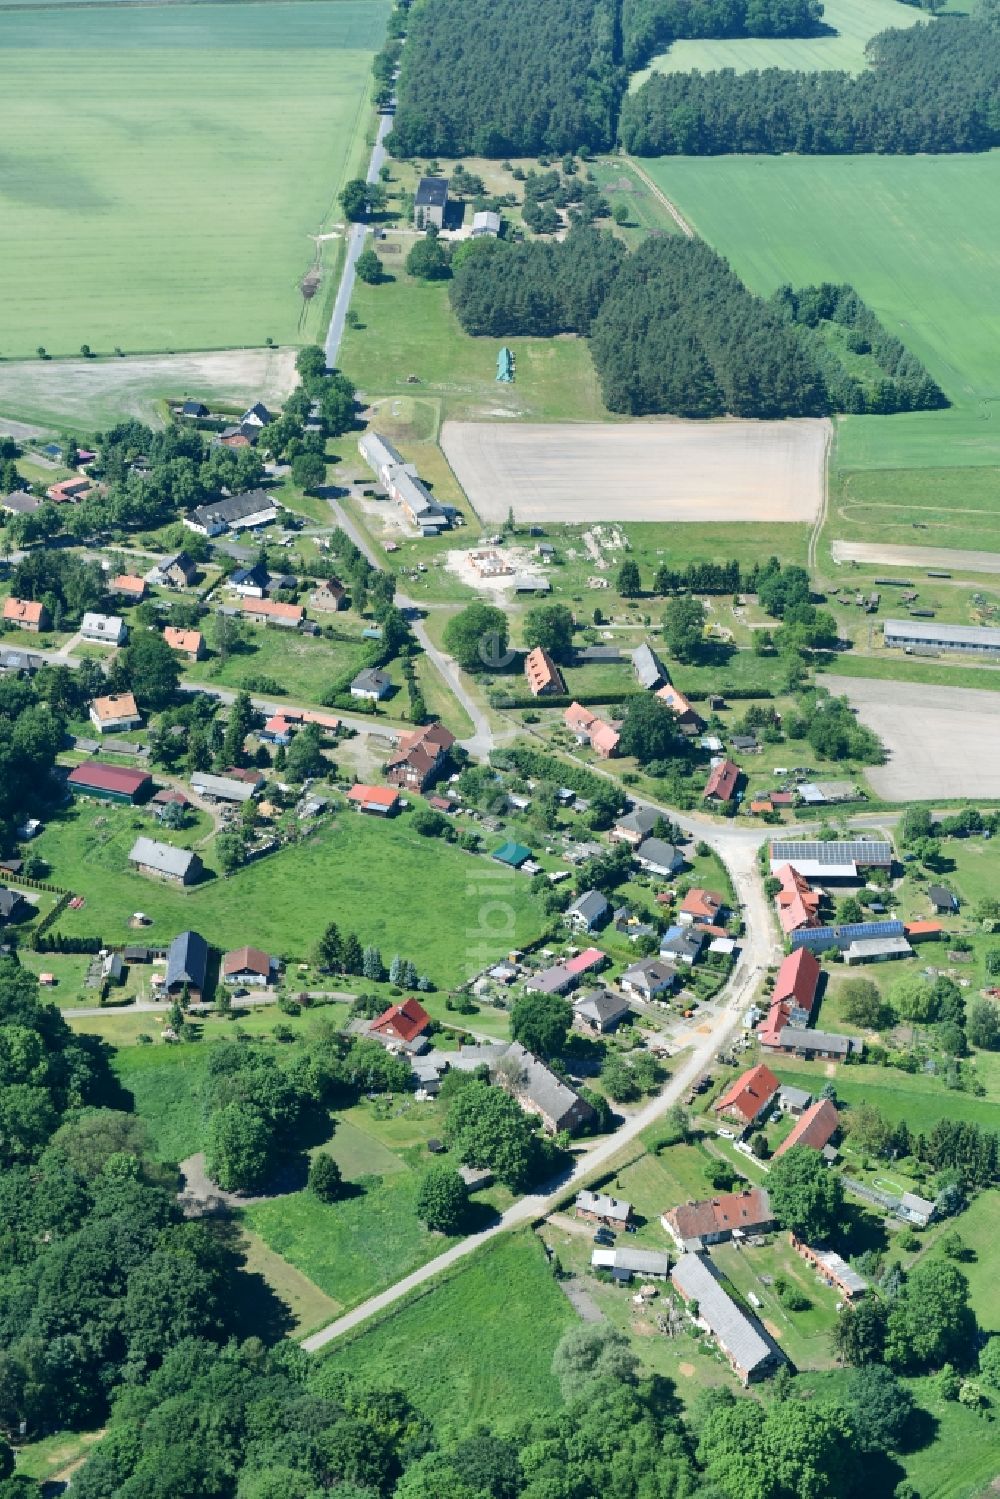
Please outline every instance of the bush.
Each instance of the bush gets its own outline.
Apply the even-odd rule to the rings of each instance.
[[[310,1165],[308,1177],[308,1189],[323,1203],[333,1203],[341,1194],[343,1189],[342,1174],[337,1162],[329,1154],[321,1153],[315,1156]]]

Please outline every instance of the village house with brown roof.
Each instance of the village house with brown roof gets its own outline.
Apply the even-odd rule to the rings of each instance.
[[[163,635],[166,642],[171,649],[183,655],[190,661],[196,661],[202,658],[205,648],[203,635],[200,631],[193,629],[185,629],[168,626],[163,629]]]
[[[753,1187],[745,1190],[717,1196],[710,1199],[682,1204],[661,1215],[661,1224],[683,1252],[696,1252],[711,1244],[726,1242],[734,1237],[767,1232],[774,1224],[768,1193],[763,1188]]]
[[[441,770],[455,741],[455,736],[442,724],[436,721],[402,736],[396,750],[385,766],[386,779],[392,784],[421,792]]]

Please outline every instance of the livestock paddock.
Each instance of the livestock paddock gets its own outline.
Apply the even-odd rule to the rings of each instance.
[[[894,802],[972,797],[992,798],[1000,795],[1000,692],[876,679],[824,676],[818,680],[834,694],[846,696],[862,722],[879,735],[887,749],[887,763],[866,773],[877,795]]]
[[[648,522],[812,522],[818,514],[824,491],[830,424],[817,418],[780,421],[651,421],[620,423],[517,424],[446,421],[440,443],[458,480],[482,521],[502,521],[512,508],[517,521],[583,523],[604,520]]]

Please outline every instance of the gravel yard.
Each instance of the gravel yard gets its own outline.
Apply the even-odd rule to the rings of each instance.
[[[829,422],[816,419],[778,421],[659,421],[622,423],[524,424],[445,422],[441,445],[462,488],[482,521],[503,521],[511,506],[518,521],[583,522],[602,520],[662,522],[811,522],[819,511],[825,483]]]
[[[826,675],[818,680],[834,694],[846,696],[858,712],[858,718],[880,736],[888,751],[887,763],[866,772],[876,794],[890,801],[921,799],[1000,796],[1000,694],[991,691]]]

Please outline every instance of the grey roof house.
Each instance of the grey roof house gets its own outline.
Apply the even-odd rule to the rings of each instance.
[[[667,671],[657,654],[648,643],[642,643],[632,654],[633,667],[640,686],[649,690],[655,689],[667,680]]]
[[[135,842],[129,855],[129,861],[139,872],[167,879],[183,885],[194,883],[202,874],[202,864],[198,855],[192,851],[179,848],[141,835]]]
[[[414,199],[414,223],[416,228],[424,229],[432,225],[439,229],[443,227],[448,199],[448,183],[446,178],[435,176],[426,176],[420,178]]]
[[[388,673],[375,668],[363,668],[352,681],[350,691],[352,697],[373,701],[378,701],[386,697],[392,688],[392,680]]]
[[[655,837],[645,837],[635,850],[635,857],[638,864],[648,872],[668,878],[683,866],[683,858],[674,845]]]
[[[613,842],[628,842],[634,845],[640,844],[652,831],[661,817],[660,813],[649,807],[637,806],[631,811],[618,819],[615,824],[610,836]]]
[[[676,970],[671,964],[655,958],[646,958],[630,966],[623,974],[619,982],[622,989],[640,998],[648,1000],[670,991],[676,982],[677,975]]]
[[[169,946],[166,957],[165,992],[172,995],[180,992],[187,985],[192,998],[199,999],[204,992],[208,959],[208,948],[204,938],[196,932],[188,930],[178,935]]]
[[[578,931],[592,932],[606,919],[609,909],[609,903],[601,891],[591,890],[581,894],[570,904],[565,913],[566,922]]]
[[[631,1007],[626,999],[603,989],[598,989],[584,994],[573,1003],[574,1018],[586,1029],[597,1034],[605,1034],[611,1031],[625,1018],[631,1013]]]

